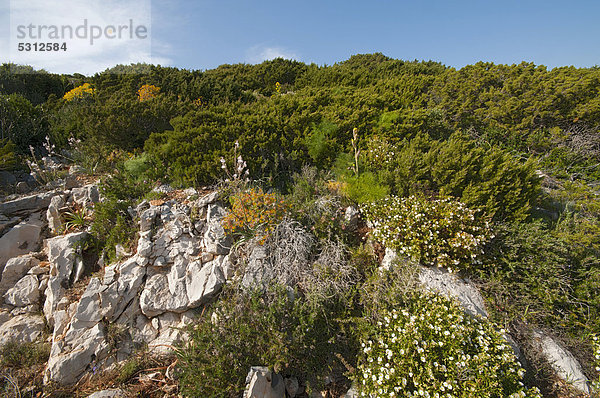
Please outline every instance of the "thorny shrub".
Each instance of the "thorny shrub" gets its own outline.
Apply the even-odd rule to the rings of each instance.
[[[451,271],[456,267],[467,268],[472,263],[477,263],[482,252],[484,243],[490,239],[491,235],[488,224],[479,218],[474,210],[468,208],[460,202],[451,198],[430,200],[422,196],[412,196],[405,198],[389,197],[373,203],[363,205],[361,210],[373,224],[372,236],[382,242],[385,246],[396,250],[401,255],[405,255],[424,264],[446,267]]]

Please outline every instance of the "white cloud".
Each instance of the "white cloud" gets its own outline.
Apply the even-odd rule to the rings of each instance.
[[[36,68],[58,73],[75,73],[92,74],[118,64],[127,64],[140,62],[153,63],[151,35],[151,5],[149,0],[65,0],[58,2],[49,2],[45,0],[11,0],[9,41],[10,45],[9,61],[20,64],[27,64]],[[66,43],[66,51],[18,51],[18,43],[30,43],[32,50],[34,43],[46,43]],[[170,60],[160,57],[161,63],[170,64]]]
[[[295,53],[285,48],[281,47],[254,46],[247,51],[246,60],[249,63],[253,64],[257,64],[262,62],[266,60],[271,60],[276,58],[280,58],[296,60],[299,58]]]

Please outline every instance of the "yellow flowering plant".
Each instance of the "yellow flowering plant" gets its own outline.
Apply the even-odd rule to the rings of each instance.
[[[69,102],[75,99],[80,99],[90,97],[95,93],[95,88],[91,87],[90,83],[84,83],[84,84],[73,89],[67,92],[62,98]]]
[[[224,229],[228,232],[234,235],[247,236],[261,236],[260,242],[264,243],[276,224],[282,220],[289,206],[274,193],[266,193],[260,188],[253,188],[248,190],[238,192],[230,197],[231,208],[223,222]]]
[[[148,84],[146,84],[141,86],[137,93],[140,102],[141,102],[152,99],[158,96],[160,92],[160,87],[158,87],[154,85]]]

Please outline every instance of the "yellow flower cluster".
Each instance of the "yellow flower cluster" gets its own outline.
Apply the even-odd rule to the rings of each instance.
[[[95,89],[91,87],[92,86],[88,83],[84,83],[84,84],[73,89],[66,93],[63,97],[66,101],[71,101],[75,99],[84,98],[84,97],[93,95],[95,91]]]
[[[287,205],[273,193],[266,193],[260,188],[240,192],[231,197],[231,208],[223,223],[224,229],[228,232],[233,234],[250,235],[257,235],[262,234],[261,241],[263,243],[271,232],[274,225],[283,219]]]
[[[160,92],[160,87],[155,86],[150,84],[146,84],[141,86],[137,93],[140,102],[141,102],[152,99],[156,97],[157,97]]]

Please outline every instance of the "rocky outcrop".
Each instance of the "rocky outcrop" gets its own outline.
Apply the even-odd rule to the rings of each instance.
[[[50,262],[50,275],[45,293],[46,298],[43,309],[49,324],[53,326],[56,311],[61,309],[59,305],[60,300],[64,297],[65,289],[77,281],[78,270],[82,269],[83,263],[81,256],[77,254],[76,244],[87,237],[87,232],[78,232],[49,239],[46,242],[46,248],[49,264]]]
[[[562,347],[550,337],[535,329],[532,334],[533,340],[539,351],[550,365],[556,374],[560,378],[576,389],[590,395],[590,390],[589,381],[583,372],[582,368],[578,361],[569,351]]]
[[[57,191],[50,191],[22,197],[12,200],[0,203],[0,213],[5,215],[22,214],[28,214],[41,211],[47,208],[50,203],[52,197],[56,195]]]
[[[71,384],[92,367],[101,367],[127,358],[136,347],[144,344],[157,353],[172,349],[174,341],[185,338],[182,328],[197,318],[193,309],[209,301],[220,291],[232,269],[229,259],[229,242],[219,222],[225,214],[224,208],[214,202],[216,194],[200,199],[204,207],[195,209],[194,215],[201,215],[200,219],[191,219],[191,206],[174,201],[152,207],[147,201],[131,211],[140,218],[140,237],[135,255],[105,267],[103,277],[92,277],[79,300],[71,304],[64,293],[80,276],[77,254],[73,246],[84,237],[86,232],[61,236],[47,240],[48,260],[51,264],[44,310],[53,329],[52,347],[45,378],[63,384]]]
[[[37,275],[26,275],[17,282],[12,288],[8,290],[4,296],[4,302],[12,306],[19,307],[27,307],[32,306],[37,307],[40,299],[39,282]]]
[[[1,346],[11,341],[20,342],[32,342],[40,337],[44,328],[44,322],[41,315],[25,314],[13,316],[4,311],[0,313],[0,346]]]
[[[40,213],[34,213],[25,220],[12,228],[0,238],[0,270],[1,272],[9,259],[38,250],[41,243],[41,233],[45,223],[42,220]]]
[[[71,191],[71,198],[73,202],[83,207],[88,207],[94,203],[99,202],[100,198],[99,192],[96,184],[89,184],[79,188],[73,188]]]
[[[276,373],[271,372],[268,368],[256,366],[257,367],[251,367],[246,379],[246,389],[243,396],[245,398],[286,398],[286,390],[283,377]]]
[[[0,296],[2,296],[33,268],[39,265],[39,260],[33,256],[27,255],[26,256],[16,257],[9,259],[6,264],[0,278]]]
[[[56,233],[59,231],[63,224],[61,217],[61,212],[66,204],[64,196],[62,194],[58,194],[53,196],[49,204],[48,208],[46,212],[46,217],[48,221],[48,226],[52,233]]]

